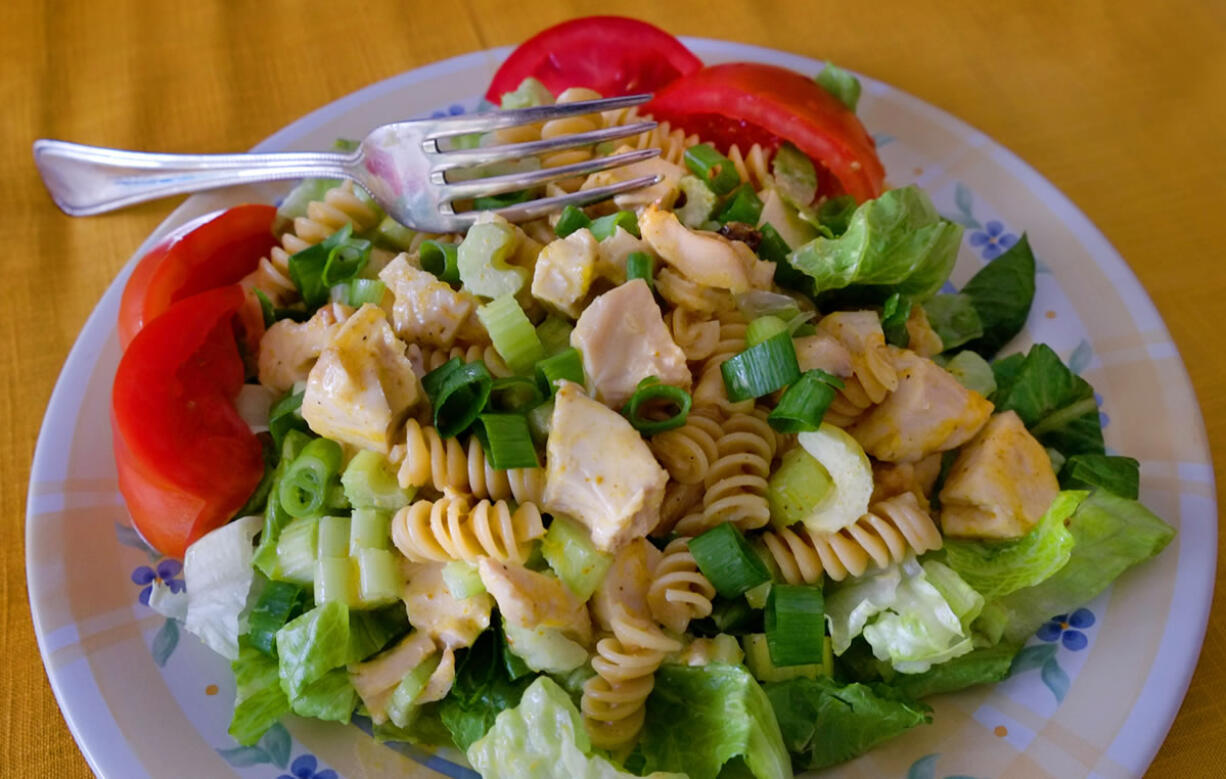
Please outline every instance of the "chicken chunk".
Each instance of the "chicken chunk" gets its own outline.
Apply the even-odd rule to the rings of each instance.
[[[324,349],[347,318],[353,313],[354,309],[339,303],[333,303],[320,308],[307,322],[295,322],[289,319],[283,319],[270,326],[261,340],[258,361],[259,383],[279,394],[286,392],[296,383],[306,381],[311,369]]]
[[[552,241],[541,250],[535,264],[531,287],[531,292],[533,296],[572,318],[578,317],[589,292],[595,273],[598,257],[597,242],[589,230],[582,228],[565,237]]]
[[[593,595],[591,602],[592,617],[602,631],[613,632],[612,623],[622,609],[627,617],[638,621],[651,620],[652,614],[647,598],[652,579],[651,573],[662,556],[661,552],[644,538],[637,538],[618,551],[604,578]]]
[[[618,225],[612,234],[599,242],[598,247],[596,271],[597,275],[615,284],[625,283],[626,278],[626,262],[629,255],[635,252],[651,253],[651,247],[645,242]]]
[[[432,274],[413,266],[406,254],[401,254],[380,272],[379,277],[393,294],[392,320],[396,334],[405,341],[425,345],[450,348],[457,339],[469,341],[483,341],[488,338],[485,330],[476,317],[477,299],[469,293],[455,290]]]
[[[590,645],[592,634],[591,620],[586,604],[575,597],[559,579],[549,575],[532,571],[522,566],[504,563],[484,556],[478,563],[478,571],[484,585],[496,602],[503,618],[512,624],[531,629],[541,627],[556,629],[585,646]]]
[[[621,415],[586,395],[573,382],[561,382],[556,398],[547,445],[547,476],[543,502],[547,511],[571,515],[588,527],[594,544],[603,551],[615,551],[636,538],[646,535],[658,522],[668,474],[659,464],[641,436]]]
[[[993,417],[974,440],[959,454],[940,493],[942,529],[947,535],[968,538],[1001,539],[1016,538],[1026,534],[1042,517],[1058,494],[1059,486],[1046,450],[1028,431],[1015,412],[1007,411]]]
[[[387,720],[386,708],[396,688],[404,677],[435,653],[438,649],[431,637],[421,630],[415,630],[390,649],[365,662],[350,667],[348,672],[350,681],[368,710],[373,721],[380,725]]]
[[[915,462],[934,452],[946,451],[962,445],[975,436],[988,420],[994,406],[978,393],[963,387],[956,378],[933,362],[908,350],[889,347],[889,358],[898,375],[898,387],[882,402],[867,412],[847,430],[871,456],[890,462]]]
[[[443,646],[454,648],[470,646],[489,625],[494,601],[488,593],[482,593],[460,600],[452,596],[442,577],[443,563],[404,563],[408,582],[402,595],[409,622],[419,630],[430,636]]]
[[[635,279],[599,296],[584,310],[571,334],[571,344],[582,353],[584,367],[597,399],[615,408],[620,408],[634,393],[640,381],[653,375],[663,383],[689,390],[693,379],[683,350],[675,343],[650,290],[643,280]]]
[[[639,224],[643,238],[662,259],[693,282],[742,294],[752,288],[769,287],[774,271],[774,264],[759,260],[745,244],[728,240],[713,233],[693,231],[682,225],[674,213],[653,208],[647,209],[640,217]]]
[[[889,357],[879,317],[874,311],[847,311],[832,313],[822,318],[817,327],[819,334],[828,334],[840,342],[846,349],[851,359],[852,371],[871,403],[879,403],[898,386],[897,370]]]
[[[420,395],[419,383],[405,354],[405,346],[394,334],[381,308],[367,303],[347,320],[335,334],[310,372],[302,405],[302,415],[313,431],[322,436],[386,454],[391,446],[393,436]]]
[[[851,355],[847,348],[835,338],[827,333],[819,333],[814,335],[795,338],[794,343],[798,364],[802,372],[817,369],[842,378],[847,378],[852,375],[853,367]]]

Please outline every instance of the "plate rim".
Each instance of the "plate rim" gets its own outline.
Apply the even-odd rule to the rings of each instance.
[[[51,461],[63,454],[50,448],[55,420],[72,404],[73,375],[93,367],[87,351],[105,341],[112,329],[102,323],[103,314],[114,306],[138,259],[168,232],[188,220],[200,197],[194,195],[175,208],[146,238],[123,265],[90,312],[68,353],[49,398],[36,442],[29,473],[24,534],[27,594],[39,654],[57,703],[79,750],[95,774],[104,775],[96,741],[87,739],[92,725],[69,688],[67,679],[49,668],[48,638],[38,604],[44,596],[34,566],[31,538],[38,534],[35,487],[37,474],[48,471]],[[1210,508],[1215,514],[1218,506],[1212,459],[1203,413],[1181,353],[1156,305],[1127,261],[1106,236],[1068,196],[1005,144],[942,108],[882,80],[857,72],[858,76],[875,91],[928,116],[960,136],[980,138],[999,151],[996,159],[1014,176],[1048,199],[1063,221],[1098,261],[1105,260],[1114,267],[1113,282],[1131,284],[1149,309],[1162,335],[1173,344],[1180,383],[1188,388],[1194,402],[1189,410],[1201,435],[1196,444],[1210,465],[1208,480]],[[1151,765],[1184,701],[1201,653],[1212,607],[1217,563],[1217,523],[1208,529],[1214,543],[1206,545],[1206,563],[1194,584],[1203,597],[1182,635],[1189,641],[1179,644],[1175,678],[1156,702],[1166,702],[1167,709],[1149,717],[1146,737],[1128,744],[1128,751],[1143,768]],[[389,76],[327,103],[278,129],[251,148],[251,152],[277,150],[337,115],[388,92],[419,81],[446,78],[447,73],[485,63],[496,65],[514,48],[508,45],[465,53],[429,63]],[[695,52],[719,49],[723,56],[778,63],[797,70],[816,72],[823,63],[810,57],[782,49],[702,37],[679,36]],[[1156,656],[1143,681],[1132,711],[1120,730],[1126,729],[1133,716],[1148,705],[1144,695],[1160,659]],[[1171,642],[1163,640],[1158,654]]]

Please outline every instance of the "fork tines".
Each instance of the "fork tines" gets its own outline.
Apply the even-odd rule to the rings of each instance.
[[[635,95],[509,110],[441,118],[430,122],[432,128],[424,134],[427,140],[435,140],[456,135],[493,131],[499,129],[554,120],[567,117],[627,108],[647,102],[653,96],[649,93]]]

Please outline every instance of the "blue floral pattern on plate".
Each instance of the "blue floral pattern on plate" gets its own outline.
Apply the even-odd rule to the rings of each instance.
[[[139,602],[143,605],[148,605],[153,583],[158,581],[166,585],[174,593],[179,593],[185,590],[185,582],[180,576],[184,567],[181,562],[172,558],[164,558],[153,567],[145,565],[140,566],[132,572],[131,579],[135,584],[143,586],[138,595]]]
[[[967,241],[973,247],[980,249],[984,259],[989,261],[995,259],[1017,242],[1018,238],[1014,233],[1007,231],[1004,224],[997,220],[989,220],[983,229],[972,232]]]
[[[1054,642],[1059,640],[1065,648],[1071,651],[1082,651],[1088,644],[1088,639],[1083,630],[1093,626],[1096,620],[1090,609],[1080,608],[1070,614],[1057,615],[1040,627],[1036,634],[1039,639],[1045,642]]]

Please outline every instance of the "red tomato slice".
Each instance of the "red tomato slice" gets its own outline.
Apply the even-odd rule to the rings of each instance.
[[[246,297],[241,287],[235,284],[203,292],[175,303],[134,337],[120,361],[112,391],[112,425],[119,484],[135,524],[146,540],[164,555],[181,558],[188,545],[207,532],[224,524],[244,504],[263,476],[262,445],[236,411],[233,401],[244,381],[244,370],[235,333]]]
[[[514,91],[526,77],[535,77],[555,95],[570,87],[588,87],[607,97],[656,91],[679,76],[699,71],[702,62],[676,38],[662,29],[638,20],[615,16],[592,16],[570,20],[544,30],[517,47],[496,73],[486,94],[488,100],[497,104],[504,93]]]
[[[121,346],[125,347],[143,326],[169,308],[174,302],[206,290],[235,283],[252,271],[277,242],[271,231],[277,210],[270,205],[241,205],[191,223],[184,232],[172,235],[145,255],[134,270],[125,288],[121,303],[118,325]]]
[[[789,141],[819,164],[819,191],[825,194],[845,192],[862,201],[879,196],[884,188],[884,168],[876,153],[875,143],[854,113],[810,78],[784,68],[756,63],[734,63],[711,66],[677,80],[660,91],[644,111],[660,121],[668,121],[725,150],[734,142],[745,152],[755,142],[774,149],[783,141]]]

